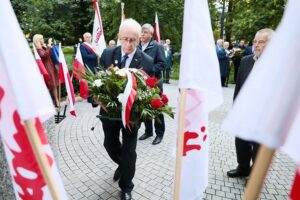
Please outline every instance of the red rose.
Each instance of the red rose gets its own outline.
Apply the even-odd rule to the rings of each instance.
[[[146,81],[147,86],[151,87],[149,88],[154,88],[155,87],[157,82],[157,78],[147,78]]]
[[[168,103],[168,97],[164,94],[162,94],[161,98],[163,103],[166,104]]]
[[[163,106],[163,102],[158,98],[154,99],[151,101],[151,106],[155,109],[161,108]]]

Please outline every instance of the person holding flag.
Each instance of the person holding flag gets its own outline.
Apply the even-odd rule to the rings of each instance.
[[[98,68],[98,55],[94,49],[93,48],[91,44],[92,40],[92,35],[88,32],[87,32],[83,34],[84,42],[80,45],[80,49],[82,57],[84,64],[88,69],[94,73],[95,73],[97,68]]]
[[[300,28],[299,24],[300,14],[300,1],[296,0],[288,0],[282,20],[263,54],[256,63],[251,73],[236,99],[232,109],[224,120],[223,127],[227,132],[248,141],[256,141],[262,145],[257,156],[254,167],[251,171],[251,176],[247,184],[247,189],[245,193],[245,199],[257,199],[265,175],[268,169],[270,162],[266,163],[266,160],[271,161],[275,150],[283,146],[283,150],[290,155],[298,165],[294,187],[290,196],[292,200],[300,199],[299,187],[300,148],[299,144],[300,136],[300,75],[299,60],[300,44],[299,39]],[[261,180],[256,181],[258,175],[260,175]],[[265,43],[258,40],[257,43]]]
[[[234,93],[234,100],[235,100],[251,71],[255,65],[256,61],[260,58],[269,41],[270,41],[274,31],[271,29],[262,29],[257,32],[253,41],[254,49],[254,55],[249,55],[242,58],[239,71],[237,76],[236,85]],[[254,163],[259,145],[258,143],[251,141],[246,140],[236,137],[235,139],[236,153],[237,157],[238,167],[227,172],[227,176],[232,178],[237,177],[245,177],[249,176],[251,168],[250,165],[252,159],[252,163]],[[263,87],[263,85],[260,86]]]
[[[52,42],[49,38],[48,44],[47,46],[44,42],[43,35],[39,34],[35,34],[33,37],[33,43],[45,67],[48,73],[48,76],[46,80],[46,84],[52,96],[54,104],[57,108],[59,105],[58,92],[57,88],[59,84],[59,80],[58,71],[55,66],[53,62],[51,57],[52,49],[51,44]]]

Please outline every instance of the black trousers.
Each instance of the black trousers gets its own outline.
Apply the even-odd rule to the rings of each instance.
[[[236,137],[235,140],[236,149],[237,159],[239,169],[243,170],[242,171],[246,170],[244,171],[250,170],[250,164],[251,158],[253,163],[254,163],[256,158],[259,146],[259,144],[255,142],[243,140],[243,139]]]
[[[170,78],[170,76],[171,68],[166,68],[163,72],[163,77],[165,82],[169,82]]]
[[[163,137],[164,135],[165,130],[165,126],[164,117],[162,113],[161,115],[159,115],[158,119],[155,119],[154,122],[154,126],[156,135],[160,137]],[[149,135],[152,135],[153,133],[153,124],[152,122],[153,120],[149,120],[144,122],[145,124],[145,133]]]
[[[104,140],[104,146],[110,157],[114,162],[118,164],[120,168],[121,176],[119,182],[119,186],[123,192],[129,192],[133,190],[134,185],[132,181],[135,173],[136,160],[137,156],[136,152],[137,138],[137,133],[140,126],[131,128],[131,131],[126,128],[124,128],[121,121],[112,120],[106,119],[101,119],[105,137]],[[122,144],[120,141],[120,132],[122,129]]]
[[[241,60],[240,59],[236,59],[238,60],[234,61],[234,81],[236,84],[238,72]]]

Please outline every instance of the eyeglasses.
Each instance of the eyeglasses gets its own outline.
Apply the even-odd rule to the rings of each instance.
[[[258,40],[253,40],[253,44],[257,44],[262,45],[266,44],[267,41],[265,40],[260,40],[256,41]]]
[[[119,40],[124,41],[125,41],[129,43],[133,43],[136,42],[136,39],[124,37]]]

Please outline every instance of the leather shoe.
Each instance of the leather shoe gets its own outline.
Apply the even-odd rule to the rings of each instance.
[[[241,170],[240,168],[236,168],[236,169],[231,170],[227,172],[227,176],[232,178],[241,177],[248,177],[250,173],[250,169],[248,170]]]
[[[122,192],[121,196],[121,200],[132,200],[132,197],[131,192]]]
[[[115,172],[113,178],[114,182],[115,181],[119,180],[121,175],[120,168],[121,167],[118,167]]]
[[[153,134],[149,134],[145,133],[140,137],[139,136],[139,140],[144,140],[148,138],[153,136]]]
[[[154,145],[161,143],[162,139],[162,137],[160,136],[156,136],[153,142],[151,143]]]

